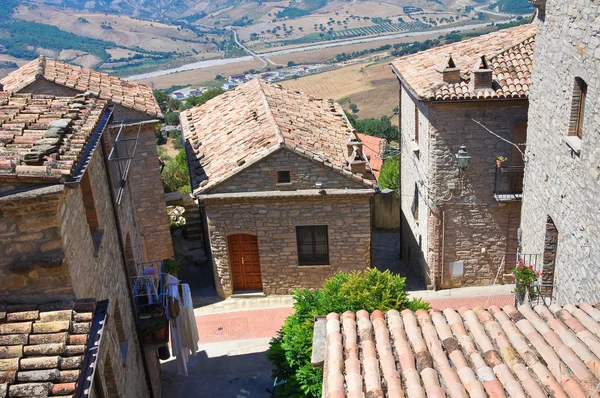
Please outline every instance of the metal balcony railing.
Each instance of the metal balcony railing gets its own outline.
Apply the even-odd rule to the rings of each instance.
[[[496,168],[495,183],[494,196],[497,201],[522,201],[523,188],[524,168],[523,166],[509,166],[507,167]]]

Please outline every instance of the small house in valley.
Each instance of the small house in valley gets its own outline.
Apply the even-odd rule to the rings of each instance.
[[[257,79],[241,85],[235,89],[181,114],[181,121],[186,143],[193,195],[198,200],[205,218],[218,293],[225,296],[244,291],[284,294],[301,287],[312,288],[318,287],[335,272],[361,269],[369,266],[371,234],[370,215],[370,199],[376,191],[377,183],[363,150],[363,144],[338,104],[282,88]]]

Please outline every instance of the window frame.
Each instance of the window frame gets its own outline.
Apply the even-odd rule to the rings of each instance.
[[[414,140],[416,144],[419,144],[419,109],[417,104],[415,102],[415,123]]]
[[[573,85],[573,90],[569,124],[568,136],[575,137],[582,141],[583,135],[583,131],[585,123],[585,118],[588,84],[580,77],[575,77]]]
[[[298,225],[295,227],[298,264],[300,266],[326,266],[330,265],[330,259],[329,236],[328,225],[320,224],[322,225]],[[304,242],[301,238],[302,234],[299,232],[303,230],[309,230],[311,235],[311,242]],[[312,243],[311,257],[305,257],[306,255],[300,246]],[[324,244],[326,248],[326,254],[319,256],[317,253],[317,246]],[[320,234],[325,238],[324,242],[317,239],[317,232],[319,228],[324,229],[324,233]]]
[[[281,171],[277,171],[277,184],[291,184],[291,172],[288,170],[279,170]],[[287,179],[283,180],[282,177],[283,175],[284,177],[287,173]]]

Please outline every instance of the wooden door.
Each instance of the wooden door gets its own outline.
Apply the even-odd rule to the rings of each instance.
[[[228,236],[228,241],[229,255],[232,275],[233,287],[234,290],[263,290],[259,257],[257,237],[255,235],[243,234],[237,234]]]

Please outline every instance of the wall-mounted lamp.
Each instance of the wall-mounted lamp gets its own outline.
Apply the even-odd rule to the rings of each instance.
[[[469,164],[471,159],[471,155],[466,151],[466,146],[462,145],[459,150],[457,154],[455,155],[457,159],[458,165],[459,170],[464,170]]]

